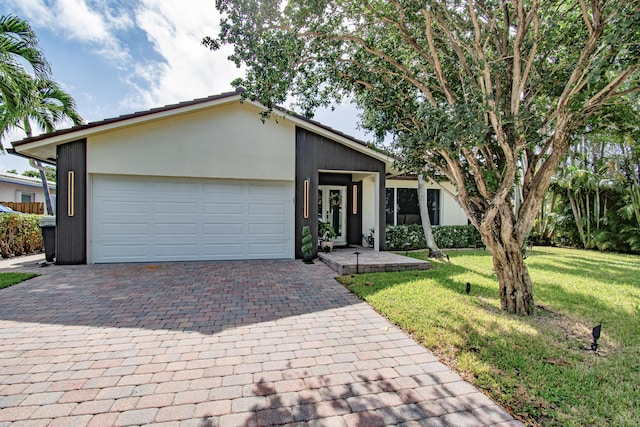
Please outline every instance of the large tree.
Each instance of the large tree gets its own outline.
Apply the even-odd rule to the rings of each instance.
[[[363,124],[381,135],[390,131],[401,150],[407,167],[417,172],[426,169],[434,177],[445,177],[456,186],[456,198],[491,250],[500,288],[501,308],[524,316],[534,312],[531,280],[521,251],[556,167],[569,151],[571,135],[581,130],[587,119],[597,114],[604,105],[626,98],[618,95],[636,92],[640,46],[640,6],[637,1],[577,0],[414,0],[240,0],[217,0],[217,7],[223,14],[219,36],[203,40],[212,50],[229,43],[236,49],[230,59],[246,69],[246,77],[234,83],[247,89],[244,94],[270,107],[294,97],[305,113],[349,95],[363,110]],[[517,187],[522,200],[515,207],[514,196]]]

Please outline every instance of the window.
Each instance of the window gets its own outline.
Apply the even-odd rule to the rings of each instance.
[[[427,189],[427,201],[429,220],[433,226],[440,225],[440,189]]]
[[[35,201],[35,193],[27,193],[19,191],[18,190],[17,194],[19,202],[24,203],[30,203]]]
[[[386,188],[386,225],[395,225],[395,188]]]
[[[396,188],[397,211],[396,224],[404,224],[408,225],[415,224],[421,224],[421,220],[419,207],[417,189],[400,188]]]
[[[419,210],[417,190],[409,188],[386,188],[386,224],[390,225],[405,224],[422,224]],[[431,225],[440,225],[440,189],[427,189],[427,208]]]

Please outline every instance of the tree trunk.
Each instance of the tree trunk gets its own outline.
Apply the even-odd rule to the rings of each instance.
[[[39,170],[41,180],[42,184],[44,197],[45,199],[46,211],[47,215],[54,215],[54,213],[48,182],[45,172],[43,170]],[[41,166],[40,161],[35,163]]]
[[[433,234],[429,216],[428,214],[427,195],[427,189],[422,174],[418,174],[418,201],[422,225],[429,252],[429,258],[439,258],[443,257],[443,254],[436,244]]]
[[[483,239],[492,253],[494,268],[499,284],[501,309],[513,314],[524,316],[534,314],[534,301],[532,291],[532,284],[524,258],[522,249],[525,236],[519,236],[515,233],[514,222],[514,217],[507,203],[490,224],[485,223],[480,230]]]
[[[522,249],[515,240],[507,242],[501,242],[494,246],[493,255],[494,268],[499,282],[500,297],[501,309],[513,314],[522,315],[532,315],[534,312],[534,302],[532,292],[532,283],[522,253]]]

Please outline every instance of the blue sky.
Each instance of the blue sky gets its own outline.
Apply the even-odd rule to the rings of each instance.
[[[86,121],[93,121],[232,90],[230,82],[243,74],[227,59],[230,49],[212,53],[199,43],[205,35],[217,35],[219,19],[213,0],[3,0],[0,3],[0,15],[13,14],[25,19],[32,25],[48,60],[52,66],[53,76],[75,99],[80,113]],[[337,111],[322,110],[317,112],[314,119],[350,135],[363,139],[368,138],[356,127],[357,113],[353,105],[337,106]],[[26,160],[10,156],[0,155],[0,171],[16,169],[21,172],[30,168]],[[12,133],[7,140],[22,139],[22,134]]]

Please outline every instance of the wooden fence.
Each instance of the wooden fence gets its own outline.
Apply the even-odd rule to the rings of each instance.
[[[30,202],[26,203],[18,202],[6,202],[2,201],[1,204],[14,210],[20,212],[34,214],[38,214],[42,215],[45,211],[44,204],[43,202]]]

